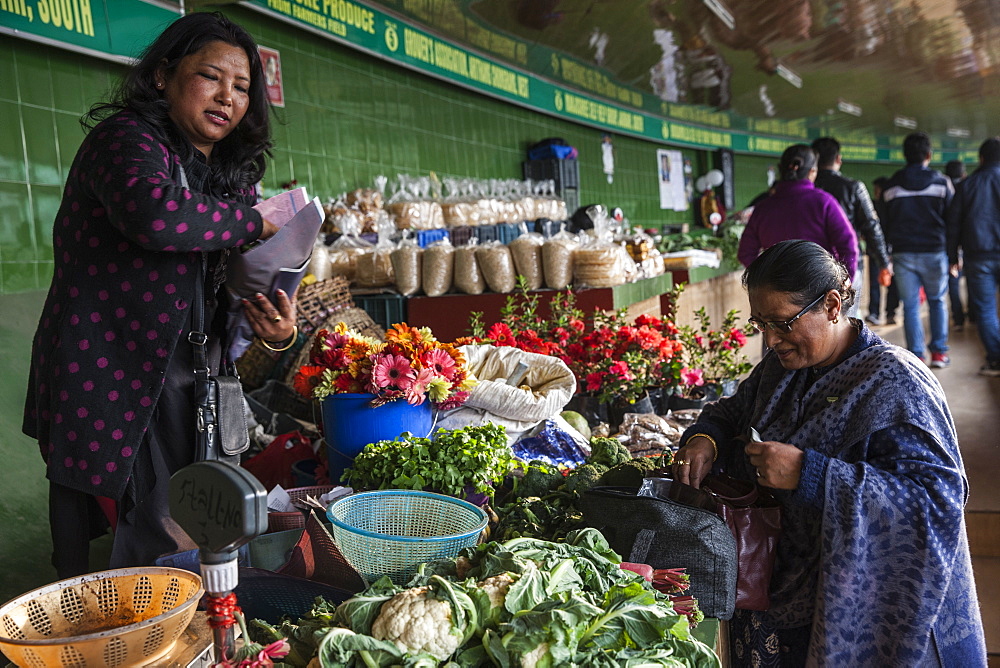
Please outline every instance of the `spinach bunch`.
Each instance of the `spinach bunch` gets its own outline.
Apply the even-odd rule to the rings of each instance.
[[[515,460],[507,443],[506,432],[501,425],[487,423],[479,426],[470,426],[451,430],[441,429],[434,434],[432,439],[417,437],[407,433],[392,441],[385,440],[369,445],[355,458],[353,466],[345,471],[343,479],[357,489],[405,489],[430,491],[463,498],[472,494],[480,494],[492,497],[495,485],[501,483],[514,464]]]

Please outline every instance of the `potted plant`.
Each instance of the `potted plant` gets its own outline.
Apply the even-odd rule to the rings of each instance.
[[[676,386],[669,400],[670,409],[698,407],[709,401],[734,393],[740,378],[753,368],[743,351],[751,326],[738,327],[736,321],[739,311],[734,309],[727,313],[720,327],[714,329],[705,308],[701,307],[695,311],[696,326],[680,326],[679,333],[682,349],[680,357],[682,365],[678,371]]]

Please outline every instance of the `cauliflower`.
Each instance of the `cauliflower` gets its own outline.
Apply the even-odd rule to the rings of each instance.
[[[371,635],[377,639],[391,641],[406,653],[427,652],[442,661],[447,660],[463,643],[464,633],[452,623],[452,605],[447,601],[434,598],[428,595],[429,587],[417,587],[397,594],[383,605],[371,629]]]
[[[493,576],[479,582],[478,587],[485,591],[488,595],[491,607],[496,608],[503,607],[507,592],[515,580],[510,573],[504,573],[502,574]]]
[[[466,592],[458,585],[436,575],[431,577],[428,586],[412,588],[397,594],[383,604],[371,628],[371,636],[377,639],[390,641],[407,654],[427,653],[442,661],[446,660],[478,630],[478,618],[474,603]]]

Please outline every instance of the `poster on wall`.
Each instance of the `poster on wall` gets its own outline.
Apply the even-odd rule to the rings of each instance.
[[[660,208],[677,211],[686,211],[688,207],[688,199],[686,195],[684,167],[684,161],[681,151],[675,150],[657,149],[657,170],[660,198]]]
[[[265,84],[269,101],[273,106],[280,107],[285,107],[284,103],[282,73],[280,59],[280,55],[278,51],[267,47],[259,46],[259,50],[261,61],[265,76]]]

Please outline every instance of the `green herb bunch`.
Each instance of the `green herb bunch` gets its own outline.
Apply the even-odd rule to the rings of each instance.
[[[407,433],[393,441],[385,440],[369,445],[355,458],[353,466],[345,471],[342,479],[357,489],[405,489],[430,491],[463,498],[472,493],[483,494],[492,498],[494,489],[514,466],[515,460],[508,445],[504,427],[493,423],[487,423],[480,426],[470,426],[452,430],[441,429],[434,434],[432,439],[416,437]]]

